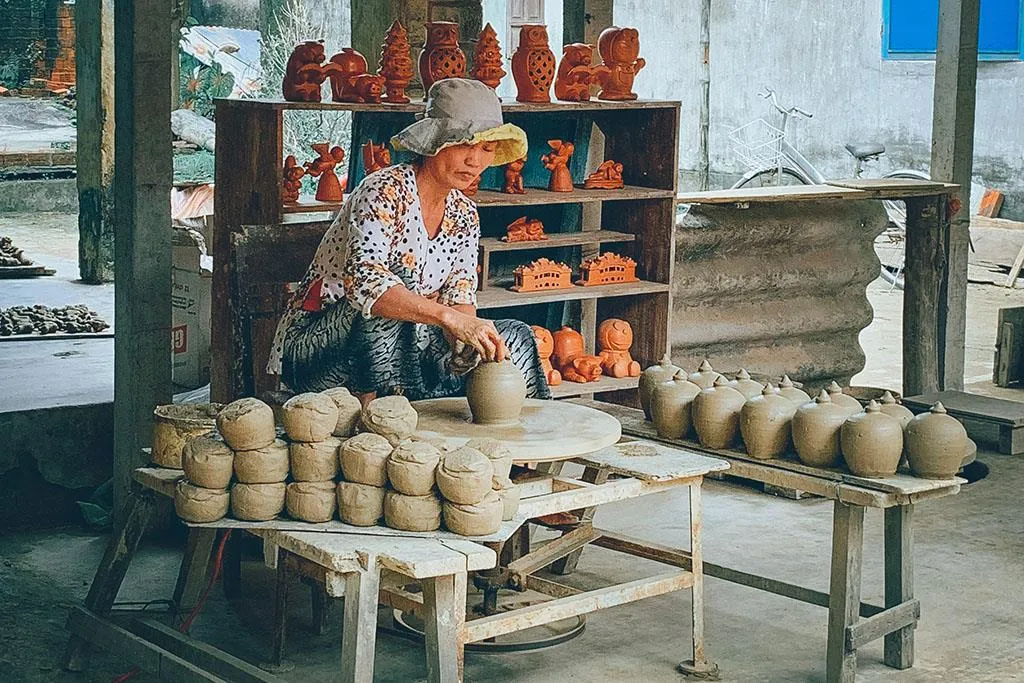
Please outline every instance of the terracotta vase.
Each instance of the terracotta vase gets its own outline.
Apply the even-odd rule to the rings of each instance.
[[[459,37],[459,24],[452,22],[426,22],[426,41],[420,54],[418,64],[420,75],[424,90],[424,99],[426,99],[430,86],[437,81],[447,78],[464,78],[466,74],[466,58],[458,43]]]
[[[713,386],[718,378],[723,377],[721,374],[714,371],[709,361],[705,358],[701,363],[697,371],[689,375],[689,380],[703,389],[709,388]]]
[[[880,400],[880,408],[881,412],[897,419],[904,430],[914,417],[914,414],[906,407],[898,403],[890,392],[886,390]]]
[[[509,425],[518,423],[527,392],[526,382],[517,366],[508,360],[500,362],[483,362],[469,376],[466,387],[466,393],[474,423],[492,425]]]
[[[843,393],[842,388],[837,382],[833,381],[828,385],[827,390],[834,404],[846,407],[855,413],[861,411],[862,407],[859,401],[855,398],[847,394]]]
[[[746,400],[740,392],[728,385],[728,380],[723,376],[719,376],[712,387],[703,390],[695,397],[692,409],[694,426],[701,444],[708,448],[723,449],[733,447],[739,438],[739,421],[741,412]]]
[[[667,354],[658,364],[649,367],[642,372],[639,379],[638,389],[641,406],[647,420],[652,420],[650,401],[655,386],[663,382],[670,381],[680,369],[671,362],[670,358]]]
[[[930,412],[915,416],[907,426],[905,430],[907,457],[911,472],[917,476],[930,479],[948,479],[954,477],[959,470],[969,448],[969,438],[962,424],[957,420],[948,414],[942,403],[938,402],[932,406]]]
[[[663,438],[682,439],[690,433],[692,424],[692,404],[701,390],[698,386],[688,381],[685,372],[679,369],[671,379],[654,384],[650,391],[649,403],[652,419],[659,435]]]
[[[813,401],[798,407],[791,424],[793,443],[799,459],[803,464],[813,467],[835,467],[839,465],[840,457],[840,435],[842,426],[851,414],[848,409],[833,403],[827,391],[823,389]]]
[[[761,395],[765,386],[751,378],[749,374],[745,369],[741,369],[737,374],[734,380],[730,381],[728,385],[741,392],[747,400]]]
[[[517,88],[517,102],[550,102],[550,88],[555,76],[555,57],[549,46],[546,26],[525,24],[521,26],[518,46],[512,58],[512,72]]]
[[[812,400],[809,394],[796,387],[788,375],[784,375],[780,383],[778,388],[781,395],[796,403],[799,406]]]
[[[781,395],[769,384],[763,388],[760,394],[747,400],[740,413],[740,432],[748,454],[753,458],[766,459],[779,457],[787,451],[791,442],[791,422],[798,406],[793,402]]]
[[[890,476],[896,472],[903,449],[903,431],[898,420],[881,412],[880,405],[872,399],[864,411],[855,414],[846,420],[841,429],[841,450],[843,458],[851,472],[858,476],[869,478],[878,478]]]

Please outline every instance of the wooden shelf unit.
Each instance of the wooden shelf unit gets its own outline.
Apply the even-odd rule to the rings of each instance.
[[[481,252],[494,252],[528,250],[620,242],[630,242],[635,240],[635,236],[629,233],[606,230],[599,230],[590,232],[549,233],[547,240],[510,242],[494,237],[482,237],[479,243]]]

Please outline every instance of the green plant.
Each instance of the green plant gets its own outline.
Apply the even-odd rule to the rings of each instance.
[[[234,75],[224,71],[219,63],[212,59],[210,65],[204,64],[190,54],[180,51],[180,61],[179,82],[181,107],[193,110],[198,114],[210,119],[214,119],[214,98],[229,97],[234,86]]]

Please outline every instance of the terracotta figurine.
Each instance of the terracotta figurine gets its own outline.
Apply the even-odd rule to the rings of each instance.
[[[605,252],[599,256],[586,259],[582,262],[580,267],[582,279],[576,283],[581,286],[593,286],[634,282],[639,281],[635,274],[636,263],[633,259],[609,252]]]
[[[601,90],[598,95],[598,99],[616,101],[637,99],[637,94],[631,91],[637,74],[645,65],[645,60],[639,57],[639,40],[637,28],[621,28],[612,26],[601,32],[597,46],[603,63],[596,68],[596,76],[601,86]]]
[[[334,169],[344,158],[344,150],[338,146],[331,147],[329,143],[319,143],[311,145],[312,149],[319,154],[318,158],[305,164],[308,175],[319,178],[315,200],[323,202],[342,202],[344,189]]]
[[[551,173],[548,189],[554,192],[572,192],[574,189],[571,176],[567,166],[569,160],[574,152],[574,147],[572,143],[559,140],[549,140],[548,145],[553,149],[551,153],[542,155],[541,159],[544,165]]]
[[[426,41],[419,57],[419,71],[424,90],[424,98],[434,82],[447,78],[464,78],[466,74],[466,58],[458,43],[459,35],[459,27],[457,23],[440,21],[425,23]]]
[[[597,169],[584,180],[584,187],[588,189],[620,189],[624,187],[622,175],[623,169],[622,164],[609,159],[601,163]]]
[[[550,260],[546,258],[539,258],[531,263],[517,267],[514,271],[514,284],[511,288],[512,291],[521,292],[527,292],[569,288],[574,287],[571,280],[572,270],[568,265]]]
[[[525,24],[521,26],[518,46],[512,58],[512,72],[517,88],[517,102],[550,102],[550,89],[555,73],[555,56],[549,47],[546,26]]]
[[[585,43],[574,43],[563,46],[563,54],[554,83],[554,91],[556,99],[564,101],[589,101],[591,96],[590,85],[594,78],[594,70],[592,66],[593,46]]]
[[[387,149],[386,144],[377,145],[371,140],[362,146],[362,159],[365,175],[368,175],[387,166],[391,165],[390,151]]]
[[[602,376],[601,357],[586,355],[584,340],[580,333],[564,325],[560,330],[553,335],[554,346],[552,359],[554,366],[558,368],[564,380],[580,383],[596,381]]]
[[[602,322],[598,329],[598,342],[602,367],[605,375],[617,378],[630,377],[639,377],[641,370],[639,363],[633,360],[629,351],[633,341],[633,333],[630,324],[624,320],[612,318]]]
[[[384,77],[384,88],[385,94],[383,100],[390,103],[407,103],[411,100],[404,94],[413,76],[413,67],[407,30],[397,19],[391,26],[386,34],[379,63],[378,74]]]
[[[286,67],[286,72],[282,85],[283,98],[288,101],[307,102],[321,102],[321,86],[328,76],[322,64],[326,60],[323,41],[305,41],[295,47],[288,60]]]
[[[331,80],[332,99],[337,102],[368,103],[379,103],[384,89],[385,80],[383,76],[368,73],[367,61],[362,54],[347,46],[339,53],[331,57],[330,63],[326,67],[328,75]]]
[[[305,169],[297,164],[297,161],[294,155],[288,155],[285,160],[283,171],[282,198],[284,203],[294,203],[298,201],[301,185],[301,179],[306,173]]]
[[[529,219],[525,216],[517,219],[507,226],[507,234],[501,240],[508,242],[543,241],[549,239],[544,232],[543,223],[537,219]]]
[[[526,192],[522,177],[522,173],[526,159],[524,158],[513,161],[506,165],[504,169],[505,182],[503,192],[511,194],[525,194]]]
[[[506,73],[502,67],[502,54],[496,32],[489,22],[480,33],[475,50],[473,60],[473,67],[470,74],[473,78],[484,83],[493,89],[497,88]]]
[[[554,349],[554,341],[551,332],[545,328],[538,326],[530,326],[534,334],[538,352],[541,362],[541,366],[549,386],[559,386],[562,382],[561,373],[554,368],[550,359]]]

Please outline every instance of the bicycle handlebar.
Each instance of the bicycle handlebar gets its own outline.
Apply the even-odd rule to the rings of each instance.
[[[813,114],[798,107],[783,108],[778,102],[776,93],[773,89],[765,87],[763,91],[758,94],[762,97],[769,100],[777,111],[784,115],[798,115],[807,118],[812,118]]]

